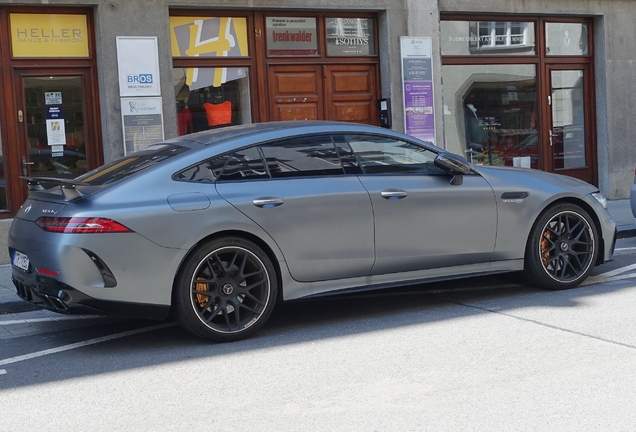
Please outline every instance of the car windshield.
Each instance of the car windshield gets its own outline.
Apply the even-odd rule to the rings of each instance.
[[[100,185],[112,183],[136,174],[146,169],[185,152],[190,148],[174,145],[170,145],[160,144],[151,146],[141,151],[136,152],[107,164],[77,178],[78,181],[92,185]]]

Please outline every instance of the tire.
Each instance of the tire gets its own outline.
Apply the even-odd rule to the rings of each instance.
[[[527,280],[533,285],[547,289],[556,290],[573,288],[585,280],[594,266],[598,253],[598,236],[596,228],[588,213],[579,206],[571,204],[560,204],[547,209],[536,221],[530,234],[526,249],[524,274]]]
[[[269,317],[276,301],[278,286],[275,268],[265,252],[255,244],[242,238],[226,237],[213,240],[203,244],[192,252],[183,265],[177,277],[173,294],[173,315],[183,329],[195,335],[212,341],[225,342],[235,341],[248,337],[262,327]]]

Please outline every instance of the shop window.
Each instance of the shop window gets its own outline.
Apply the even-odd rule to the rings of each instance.
[[[573,55],[589,55],[588,28],[586,23],[546,23],[546,55],[554,56]]]
[[[448,65],[441,67],[444,78],[444,101],[446,148],[455,153],[463,155],[476,164],[518,166],[538,168],[537,93],[536,69],[534,65]]]
[[[242,124],[248,124],[252,122],[251,115],[248,68],[173,68],[173,75],[175,86],[178,134],[182,135],[220,127]]]

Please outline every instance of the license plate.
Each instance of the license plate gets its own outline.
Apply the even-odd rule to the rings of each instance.
[[[16,251],[14,255],[13,261],[13,265],[17,267],[26,271],[28,271],[29,265],[29,259],[27,255],[20,252]]]

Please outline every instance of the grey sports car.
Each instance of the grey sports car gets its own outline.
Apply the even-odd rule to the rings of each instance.
[[[371,126],[329,122],[274,122],[219,129],[168,140],[131,154],[72,180],[51,178],[28,178],[29,196],[14,219],[8,236],[14,283],[21,298],[62,313],[112,313],[164,319],[171,313],[181,326],[193,334],[216,341],[233,341],[250,335],[266,322],[276,302],[351,290],[370,289],[504,272],[524,271],[527,282],[548,289],[571,288],[581,283],[596,265],[612,259],[616,232],[615,223],[605,208],[605,199],[595,187],[575,179],[529,169],[472,165],[460,157],[409,136]]]

